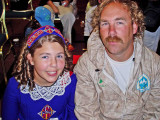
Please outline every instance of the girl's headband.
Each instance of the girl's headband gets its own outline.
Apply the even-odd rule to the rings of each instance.
[[[47,25],[45,26],[43,26],[33,32],[29,37],[27,41],[28,48],[29,48],[38,40],[42,37],[48,35],[52,34],[55,35],[56,35],[62,38],[65,44],[65,41],[62,34],[61,33],[57,28]]]

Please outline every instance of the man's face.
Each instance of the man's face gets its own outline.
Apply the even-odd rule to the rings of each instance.
[[[134,23],[132,23],[130,14],[127,8],[123,4],[119,3],[112,2],[105,7],[104,8],[101,14],[100,23],[100,36],[104,45],[106,49],[107,54],[113,59],[117,61],[124,61],[126,60],[132,55],[133,51],[133,34],[135,34],[137,30],[137,25]]]

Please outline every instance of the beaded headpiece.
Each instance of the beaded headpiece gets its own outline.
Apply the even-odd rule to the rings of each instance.
[[[29,37],[27,41],[28,48],[29,48],[38,40],[42,37],[48,35],[52,34],[55,35],[56,35],[62,38],[65,44],[65,41],[62,34],[61,33],[57,28],[47,25],[45,26],[43,26],[33,32]]]

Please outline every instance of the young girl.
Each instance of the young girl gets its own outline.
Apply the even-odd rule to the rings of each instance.
[[[5,120],[44,120],[77,120],[74,113],[74,96],[76,84],[77,80],[75,74],[70,75],[69,70],[68,72],[69,66],[67,59],[68,52],[66,48],[66,45],[63,37],[59,30],[53,27],[49,26],[43,26],[36,30],[28,37],[27,41],[22,49],[14,71],[14,76],[10,79],[5,92],[3,100],[2,113],[2,119]]]

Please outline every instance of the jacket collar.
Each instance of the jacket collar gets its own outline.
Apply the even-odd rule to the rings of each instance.
[[[89,58],[94,64],[98,69],[102,69],[104,65],[105,53],[105,48],[101,40],[99,35],[99,31],[97,30],[98,31],[93,31],[88,40],[87,49],[87,53],[88,51]]]

